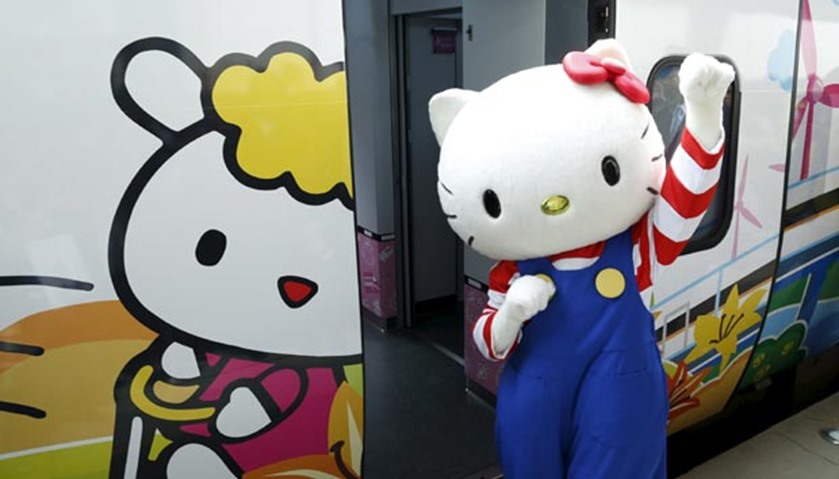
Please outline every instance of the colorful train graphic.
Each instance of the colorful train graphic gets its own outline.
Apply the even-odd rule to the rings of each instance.
[[[110,78],[113,100],[121,112],[159,143],[131,178],[116,207],[102,264],[106,264],[117,300],[84,301],[41,311],[13,321],[0,334],[0,477],[222,478],[301,477],[360,478],[363,443],[363,385],[353,190],[345,68],[341,60],[325,64],[302,43],[287,41],[270,44],[258,55],[228,53],[208,67],[185,45],[166,37],[149,37],[127,44],[114,55]],[[195,106],[188,111],[157,104],[137,83],[145,68],[156,63],[174,74],[172,89],[184,80],[198,86],[192,98],[177,98],[177,103]],[[60,277],[0,275],[3,289],[44,288],[85,293],[108,286]]]

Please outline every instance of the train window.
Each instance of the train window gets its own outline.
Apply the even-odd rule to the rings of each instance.
[[[718,244],[725,235],[729,227],[733,212],[736,150],[739,103],[739,83],[736,77],[724,100],[723,124],[726,136],[726,147],[717,191],[711,204],[683,254],[686,254],[711,248]],[[664,141],[666,158],[668,163],[679,144],[685,120],[685,112],[684,101],[678,87],[678,73],[684,56],[672,56],[660,60],[653,68],[648,81],[648,87],[651,93],[650,109]],[[729,59],[717,57],[719,60],[734,65]]]

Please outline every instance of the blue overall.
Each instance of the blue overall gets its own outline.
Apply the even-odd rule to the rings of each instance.
[[[556,285],[556,294],[546,309],[526,323],[521,343],[510,356],[499,385],[497,405],[496,440],[505,479],[666,479],[666,421],[668,410],[666,379],[655,340],[653,318],[640,297],[634,272],[631,235],[625,232],[608,240],[603,253],[596,263],[582,270],[559,271],[545,258],[518,262],[521,275],[547,274]],[[619,281],[597,281],[616,278],[625,280],[622,288]],[[595,285],[610,283],[611,289]]]

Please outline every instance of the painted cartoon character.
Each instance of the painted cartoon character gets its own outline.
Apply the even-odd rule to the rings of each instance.
[[[658,269],[673,262],[685,246],[712,199],[718,179],[723,146],[722,101],[734,74],[732,68],[704,55],[688,55],[681,68],[679,85],[687,106],[686,129],[669,167],[665,164],[663,140],[646,106],[650,96],[644,84],[631,73],[626,53],[614,40],[603,40],[584,52],[569,53],[561,64],[532,68],[509,76],[480,92],[449,90],[434,96],[429,104],[432,125],[441,147],[438,190],[441,204],[454,231],[476,251],[501,261],[490,272],[489,302],[474,329],[474,339],[482,353],[491,360],[507,359],[498,390],[496,437],[505,478],[666,478],[665,449],[668,403],[665,378],[646,299]]]
[[[181,44],[153,37],[125,47],[115,61],[112,78],[115,99],[128,116],[163,142],[129,184],[115,215],[109,246],[110,271],[119,298],[136,318],[159,334],[155,342],[127,364],[116,385],[117,419],[111,468],[111,478],[221,478],[256,477],[296,469],[317,471],[319,477],[357,477],[360,469],[361,405],[359,379],[361,345],[357,286],[355,263],[354,224],[345,78],[341,63],[322,66],[312,52],[295,43],[278,43],[257,57],[229,55],[207,68]],[[180,62],[200,81],[199,110],[175,105],[140,106],[148,101],[135,91],[131,71],[154,61],[157,70]],[[176,130],[149,112],[171,111],[176,118],[192,110],[200,114]],[[335,424],[335,417],[344,417],[344,424]],[[338,408],[336,398],[347,399]]]

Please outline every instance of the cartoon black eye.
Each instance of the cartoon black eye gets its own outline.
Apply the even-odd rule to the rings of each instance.
[[[198,262],[204,266],[214,266],[218,264],[225,253],[227,240],[225,235],[218,230],[210,229],[201,236],[196,246],[195,255]]]
[[[611,156],[607,156],[602,160],[601,167],[602,175],[608,185],[613,186],[619,182],[620,178],[620,168],[616,159]]]
[[[493,218],[498,218],[501,213],[501,208],[500,201],[496,193],[493,190],[489,189],[484,192],[483,197],[483,204],[486,211],[489,216]]]

